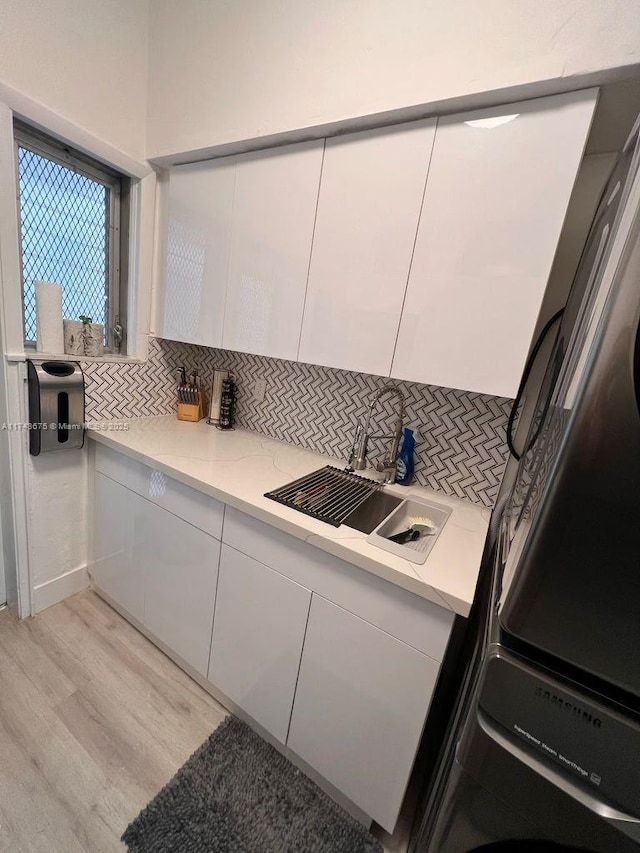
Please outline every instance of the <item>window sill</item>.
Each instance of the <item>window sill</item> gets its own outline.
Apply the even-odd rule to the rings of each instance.
[[[120,363],[143,364],[144,360],[134,356],[130,356],[113,354],[106,354],[94,357],[88,356],[76,356],[65,354],[49,354],[34,350],[17,353],[8,353],[4,355],[7,362],[24,362],[28,359],[40,361],[75,361],[87,363]]]

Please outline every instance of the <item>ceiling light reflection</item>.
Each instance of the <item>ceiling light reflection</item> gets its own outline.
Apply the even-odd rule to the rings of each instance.
[[[489,128],[494,128],[508,123],[517,118],[521,114],[511,114],[509,115],[505,115],[481,119],[465,121],[465,124],[472,127]]]

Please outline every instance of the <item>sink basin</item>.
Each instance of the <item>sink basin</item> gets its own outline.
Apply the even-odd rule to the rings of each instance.
[[[415,497],[410,497],[405,500],[397,499],[399,503],[391,512],[387,514],[373,530],[369,532],[367,540],[370,544],[397,555],[417,564],[423,564],[426,560],[452,511],[450,507]],[[434,525],[437,531],[433,534],[423,533],[417,541],[407,543],[403,545],[390,541],[387,537],[406,530],[412,517],[428,517]]]
[[[403,503],[403,499],[383,490],[378,490],[371,495],[343,520],[343,524],[364,533],[370,534],[396,509]]]

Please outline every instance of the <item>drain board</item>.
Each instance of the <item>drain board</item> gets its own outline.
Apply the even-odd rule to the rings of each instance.
[[[363,502],[371,495],[379,489],[381,484],[363,477],[344,471],[332,466],[327,466],[275,490],[265,493],[266,497],[337,527]]]

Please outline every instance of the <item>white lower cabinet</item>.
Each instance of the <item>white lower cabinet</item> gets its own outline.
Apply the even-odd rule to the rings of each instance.
[[[203,676],[207,674],[215,600],[220,547],[219,540],[101,473],[96,471],[95,489],[94,545],[91,575],[96,588],[145,627],[170,649]]]
[[[399,813],[453,621],[452,614],[275,529],[204,496],[142,465],[135,476],[114,454],[98,455],[95,484],[94,550],[91,574],[97,589],[140,624],[171,653],[209,681],[235,705],[385,829],[392,832]],[[127,480],[125,486],[101,469]]]
[[[97,471],[95,479],[94,551],[91,575],[98,588],[141,622],[144,616],[144,577],[141,571],[132,569],[132,554],[134,519],[137,503],[143,499],[124,486]]]
[[[388,831],[393,831],[400,809],[439,670],[437,662],[354,615],[314,594],[312,601],[287,746]]]
[[[281,742],[286,742],[311,597],[310,591],[253,559],[223,544],[221,557],[209,675],[209,680],[243,710]]]
[[[215,600],[220,547],[219,541],[186,521],[146,500],[139,498],[134,525],[134,541],[132,553],[133,572],[144,578],[145,595],[143,624],[164,643],[205,677],[207,673]]]

